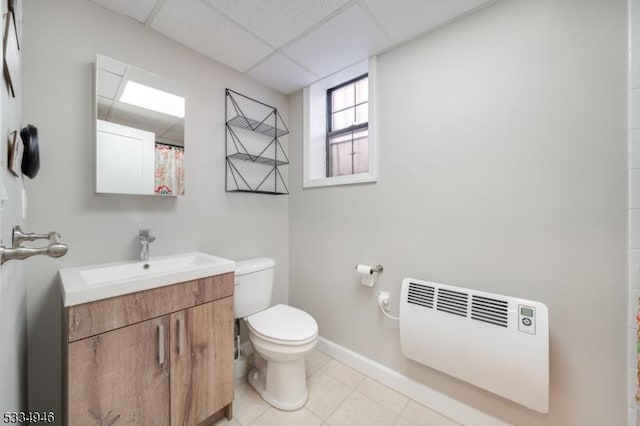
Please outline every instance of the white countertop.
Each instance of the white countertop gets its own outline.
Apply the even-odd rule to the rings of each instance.
[[[136,292],[231,272],[235,271],[235,261],[214,256],[200,252],[191,252],[159,257],[153,257],[146,261],[130,261],[66,268],[59,270],[61,292],[64,306],[66,307]]]

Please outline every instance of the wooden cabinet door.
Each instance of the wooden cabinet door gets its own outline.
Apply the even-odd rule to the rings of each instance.
[[[169,425],[170,411],[169,350],[169,316],[167,315],[70,343],[68,349],[68,369],[73,372],[68,378],[68,397],[67,402],[68,424],[81,426],[100,425]]]
[[[233,296],[217,300],[171,314],[171,394],[172,398],[171,421],[172,426],[198,424],[232,402],[234,393],[234,375],[233,371],[234,347],[233,339],[234,334],[233,325],[234,319]]]

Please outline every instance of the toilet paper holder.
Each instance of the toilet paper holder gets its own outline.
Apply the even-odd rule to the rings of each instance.
[[[369,265],[357,264],[355,268],[360,277],[360,284],[361,284],[367,287],[373,287],[375,283],[376,278],[379,273],[383,271],[382,265],[370,266]]]
[[[379,264],[378,265],[371,267],[371,274],[375,273],[379,273],[383,272],[383,266]],[[355,269],[357,270],[359,265],[355,265]]]

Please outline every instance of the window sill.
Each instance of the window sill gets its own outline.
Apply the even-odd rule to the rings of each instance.
[[[324,187],[331,186],[347,185],[352,184],[373,183],[377,182],[377,177],[369,173],[362,173],[364,174],[349,175],[315,179],[304,180],[303,188]]]

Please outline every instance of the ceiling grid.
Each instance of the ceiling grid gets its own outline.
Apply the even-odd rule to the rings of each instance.
[[[385,51],[489,4],[497,0],[219,0],[88,0],[110,10],[128,17],[217,61],[246,74],[265,85],[286,95],[362,60]]]

